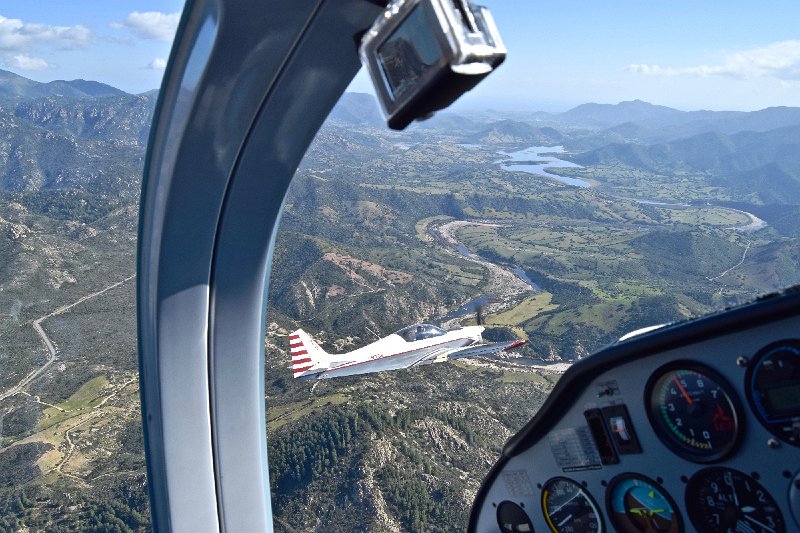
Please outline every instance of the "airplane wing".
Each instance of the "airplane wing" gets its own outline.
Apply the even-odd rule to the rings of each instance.
[[[301,380],[324,379],[397,370],[449,360],[449,355],[447,347],[433,350],[413,351],[403,354],[393,354],[368,360],[344,364],[328,369],[314,372],[310,371],[306,374],[300,374],[294,377]]]
[[[502,351],[508,351],[514,348],[525,344],[526,340],[515,340],[511,341],[483,344],[466,347],[452,352],[448,354],[448,359],[458,359],[466,357],[482,356],[496,353]]]

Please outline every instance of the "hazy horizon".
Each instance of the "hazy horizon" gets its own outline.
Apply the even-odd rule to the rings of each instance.
[[[638,98],[630,100],[609,101],[605,102],[599,101],[589,101],[565,104],[567,103],[541,102],[507,102],[499,101],[495,102],[485,101],[481,104],[474,102],[458,102],[451,107],[440,112],[447,112],[467,114],[524,112],[529,113],[545,113],[556,114],[566,112],[582,105],[592,104],[613,106],[637,101],[660,107],[666,107],[684,112],[703,111],[744,111],[735,109],[714,109],[707,107],[688,109],[671,106]],[[137,95],[160,90],[160,88],[155,88],[133,93],[100,80],[95,80],[84,78],[65,79],[61,78],[56,78],[45,80],[36,80],[27,76],[8,70],[0,69],[40,83],[50,83],[60,81],[70,82],[79,81],[91,81],[104,84],[132,95]],[[367,94],[375,98],[371,86],[366,90],[352,84],[344,92],[354,94]],[[772,107],[789,107],[800,108],[799,106],[770,106],[763,108],[747,110],[743,112],[758,111]],[[377,98],[374,102],[378,105]]]
[[[743,0],[733,0],[723,6],[703,5],[684,0],[663,4],[645,4],[631,0],[619,0],[612,9],[603,4],[588,4],[574,0],[533,3],[528,0],[487,0],[510,54],[504,65],[456,104],[454,111],[469,111],[479,109],[564,111],[586,102],[613,103],[637,99],[682,110],[720,110],[749,111],[778,106],[800,107],[800,30],[795,22],[800,19],[800,3],[782,0],[754,7]],[[9,4],[0,9],[0,67],[37,81],[92,79],[135,94],[159,87],[183,4],[181,0],[123,0],[101,3],[77,0],[68,4],[55,0]],[[355,77],[350,89],[362,92],[372,91],[363,72]]]

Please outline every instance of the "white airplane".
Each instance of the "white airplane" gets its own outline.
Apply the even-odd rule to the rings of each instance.
[[[524,344],[525,340],[491,343],[485,343],[482,338],[483,326],[470,326],[450,331],[428,324],[414,324],[356,350],[341,354],[328,354],[301,328],[289,334],[293,375],[297,379],[323,379],[399,369],[506,351]]]

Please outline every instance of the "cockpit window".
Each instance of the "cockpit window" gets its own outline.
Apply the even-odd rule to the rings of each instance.
[[[447,332],[445,330],[430,324],[416,324],[402,329],[396,332],[396,335],[398,335],[408,342],[418,341],[443,335]]]
[[[388,131],[365,76],[360,75],[339,101],[300,164],[285,203],[274,252],[266,314],[265,359],[267,445],[276,531],[463,531],[469,502],[486,471],[481,467],[538,410],[567,367],[633,330],[701,315],[800,282],[800,54],[795,36],[800,3],[764,3],[756,10],[711,8],[709,3],[665,4],[648,14],[646,2],[620,9],[554,6],[496,0],[489,3],[512,58],[457,106],[400,132]],[[122,2],[102,3],[109,8],[36,10],[32,2],[7,2],[0,14],[21,28],[62,35],[62,42],[35,36],[0,56],[0,124],[0,404],[0,530],[150,530],[136,349],[135,262],[140,179],[161,70],[182,1],[166,0],[157,12],[135,13]],[[165,23],[154,42],[133,29],[153,19]],[[487,355],[482,351],[489,342],[510,350]],[[126,55],[144,42],[147,58]],[[460,340],[445,333],[464,327]]]

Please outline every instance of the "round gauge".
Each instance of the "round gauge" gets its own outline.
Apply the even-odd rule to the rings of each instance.
[[[708,367],[690,362],[675,362],[661,368],[649,379],[646,389],[646,398],[650,422],[663,443],[682,458],[699,463],[707,463],[716,461],[731,453],[736,446],[742,429],[743,419],[739,402],[732,388],[722,376]]]
[[[800,447],[800,340],[786,340],[769,345],[758,353],[748,371],[746,378],[746,388],[749,403],[760,422],[774,435],[788,444]]]
[[[683,529],[682,520],[678,511],[678,507],[666,491],[656,482],[638,474],[622,474],[611,481],[606,492],[606,501],[610,519],[616,531],[623,533],[681,533]]]
[[[508,532],[511,533],[530,533],[534,532],[533,526],[525,511],[521,507],[515,503],[510,501],[504,501],[497,507],[497,516],[498,524],[502,533]]]
[[[693,525],[700,531],[730,531],[760,533],[781,533],[785,531],[784,521],[778,505],[766,489],[750,476],[736,470],[720,467],[711,467],[699,471],[689,480],[685,494],[687,513]]]
[[[553,532],[560,533],[600,533],[604,531],[602,517],[597,505],[588,492],[578,483],[567,478],[557,477],[547,481],[542,491],[542,506],[546,521]]]

